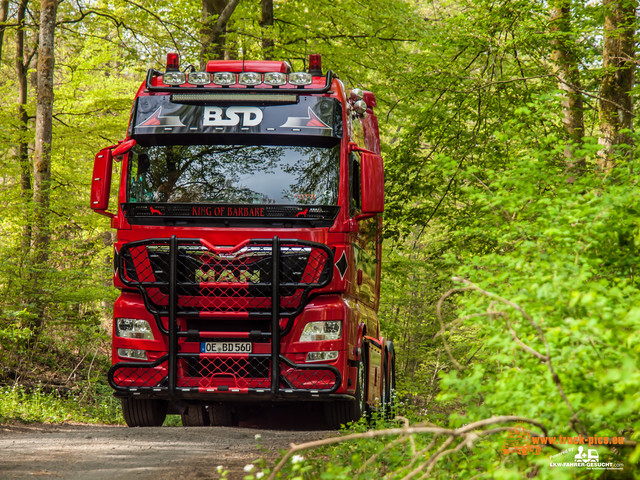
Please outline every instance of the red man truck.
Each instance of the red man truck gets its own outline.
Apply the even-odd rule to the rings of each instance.
[[[167,414],[181,414],[183,425],[236,425],[250,410],[277,403],[317,402],[331,427],[359,418],[373,408],[389,409],[395,384],[395,356],[393,344],[380,335],[378,315],[381,263],[381,216],[384,205],[383,171],[374,94],[356,89],[348,92],[335,74],[322,72],[320,55],[311,55],[308,71],[292,72],[287,61],[209,61],[203,73],[190,67],[181,71],[177,54],[168,54],[166,72],[150,69],[135,98],[126,139],[99,152],[95,159],[90,208],[111,218],[111,226],[117,230],[114,258],[114,283],[121,293],[114,306],[112,366],[107,378],[122,403],[124,418],[129,426],[161,426]],[[122,162],[117,207],[108,211],[113,162]]]

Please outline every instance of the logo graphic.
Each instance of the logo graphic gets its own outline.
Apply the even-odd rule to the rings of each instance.
[[[226,110],[220,107],[212,106],[204,108],[203,126],[235,126],[240,124],[244,127],[250,127],[259,125],[262,121],[263,117],[263,111],[256,107],[228,107]]]
[[[310,106],[308,109],[308,117],[288,117],[287,121],[280,127],[301,128],[321,128],[330,129],[331,127],[322,121],[313,111]]]
[[[562,451],[549,457],[550,462],[549,466],[553,468],[575,468],[591,470],[623,470],[624,466],[622,463],[601,461],[597,450],[588,448],[580,445],[577,449],[577,453],[573,454],[576,450],[574,447],[569,448]]]
[[[502,453],[506,455],[512,453],[516,453],[519,455],[526,455],[529,453],[533,453],[537,455],[541,454],[542,448],[538,445],[532,445],[531,432],[525,429],[524,426],[516,426],[509,429],[509,433],[503,443],[502,448]]]
[[[584,449],[583,445],[578,447],[578,452],[575,456],[575,463],[581,463],[586,465],[592,463],[599,463],[599,455],[596,449],[588,449],[588,454],[583,451]]]
[[[308,208],[306,209],[301,211],[296,214],[296,217],[305,217],[306,219],[309,210]]]
[[[161,113],[162,107],[158,107],[152,115],[148,118],[136,126],[136,128],[147,127],[156,127],[160,126],[173,127],[183,127],[185,126],[182,122],[179,116],[162,116]]]
[[[162,212],[158,210],[151,206],[148,208],[150,209],[150,213],[153,215],[157,214],[158,215],[162,216]]]

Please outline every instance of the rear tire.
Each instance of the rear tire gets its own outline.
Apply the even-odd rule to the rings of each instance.
[[[166,401],[153,399],[145,399],[123,398],[121,400],[124,419],[129,427],[147,427],[160,426],[163,424],[167,414],[168,405]]]
[[[395,353],[393,342],[389,341],[387,343],[387,350],[388,362],[386,363],[388,370],[388,379],[385,385],[385,392],[386,402],[384,408],[385,417],[390,420],[394,412],[396,389],[396,376]]]
[[[206,406],[202,405],[193,404],[188,406],[184,413],[181,414],[182,425],[186,427],[201,426],[208,426],[211,424],[208,412]]]

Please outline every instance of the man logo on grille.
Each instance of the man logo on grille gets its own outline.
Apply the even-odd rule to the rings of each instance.
[[[237,270],[227,269],[217,272],[211,268],[207,270],[202,267],[196,271],[196,281],[201,282],[235,283],[260,283],[260,272],[257,270],[252,272],[248,270]]]

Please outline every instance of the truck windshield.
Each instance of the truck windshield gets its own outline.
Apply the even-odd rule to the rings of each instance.
[[[257,145],[181,145],[147,146],[136,145],[130,154],[129,169],[128,200],[132,203],[202,203],[337,205],[338,199],[339,157],[339,146],[326,147]]]

